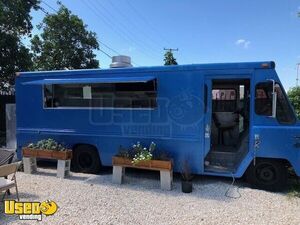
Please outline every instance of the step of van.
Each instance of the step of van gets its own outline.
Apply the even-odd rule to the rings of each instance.
[[[235,168],[234,166],[224,167],[226,166],[216,165],[207,165],[209,166],[205,166],[205,172],[209,172],[222,173],[233,173],[235,172]]]
[[[205,171],[212,170],[216,171],[217,172],[233,172],[237,169],[240,164],[240,163],[247,153],[247,151],[243,151],[241,150],[237,152],[227,152],[211,151],[207,156],[205,160]]]
[[[240,157],[240,153],[221,152],[212,152],[206,157],[206,161],[210,162],[212,164],[219,164],[225,166],[231,166],[236,164]]]

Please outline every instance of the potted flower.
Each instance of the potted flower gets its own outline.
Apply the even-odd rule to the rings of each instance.
[[[35,143],[31,143],[22,149],[23,155],[24,157],[28,157],[43,158],[50,159],[67,160],[72,158],[72,150],[68,149],[61,144],[57,143],[55,140],[48,138],[50,139],[44,139],[39,141]]]
[[[171,170],[172,168],[172,160],[168,159],[164,159],[156,158],[154,153],[156,146],[155,142],[151,142],[150,146],[147,148],[143,146],[139,141],[136,145],[135,143],[130,150],[125,150],[127,149],[120,148],[119,153],[114,156],[112,160],[113,161],[113,165],[118,165],[135,168],[139,168],[152,169],[150,168],[162,169]]]
[[[139,142],[135,145],[133,145],[133,149],[134,157],[132,159],[132,164],[135,165],[140,164],[138,163],[152,160],[153,156],[153,152],[156,146],[157,145],[153,142],[152,141],[148,149],[140,144],[140,142]]]
[[[182,177],[181,182],[182,192],[185,193],[191,193],[193,188],[192,185],[192,179],[193,177],[190,170],[190,167],[187,161],[184,161],[182,168],[182,172],[181,173]]]

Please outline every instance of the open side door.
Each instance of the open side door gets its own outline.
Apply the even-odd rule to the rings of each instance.
[[[211,148],[211,130],[212,110],[212,80],[207,78],[205,78],[204,87],[204,106],[205,104],[204,111],[204,152],[203,159],[205,159],[206,155],[207,155]]]

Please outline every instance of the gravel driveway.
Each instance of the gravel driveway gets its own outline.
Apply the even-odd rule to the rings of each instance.
[[[300,198],[288,198],[286,194],[274,193],[248,188],[240,183],[236,184],[229,190],[228,195],[235,197],[242,195],[238,198],[231,198],[224,196],[231,183],[231,179],[204,177],[197,177],[194,183],[194,191],[190,194],[181,193],[179,178],[175,179],[172,191],[160,191],[159,174],[152,172],[145,172],[129,171],[124,184],[120,186],[111,183],[111,174],[96,175],[73,173],[71,178],[61,179],[55,177],[55,169],[39,169],[38,174],[29,175],[19,172],[17,176],[21,201],[43,201],[49,199],[56,201],[59,207],[58,211],[54,216],[43,217],[43,222],[27,221],[20,221],[16,216],[7,216],[3,214],[3,203],[0,209],[0,224],[70,224],[74,225],[97,224],[149,224],[153,225],[164,224],[180,224],[184,225],[191,224],[295,224],[300,225]],[[15,197],[14,191],[11,196]]]

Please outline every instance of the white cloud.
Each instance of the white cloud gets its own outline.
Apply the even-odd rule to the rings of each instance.
[[[236,45],[246,49],[250,47],[249,46],[251,42],[248,40],[242,39],[238,39],[235,43]]]

